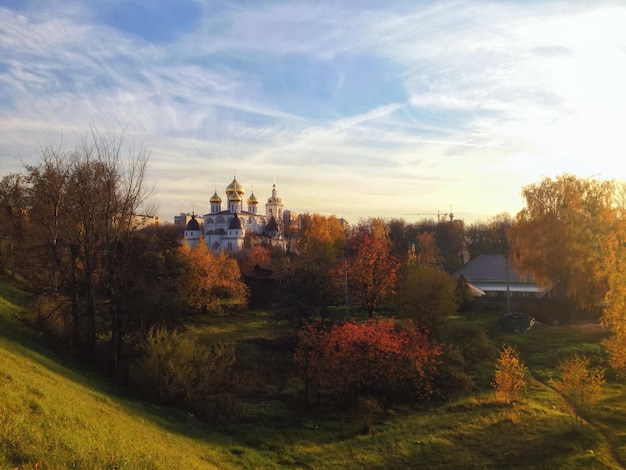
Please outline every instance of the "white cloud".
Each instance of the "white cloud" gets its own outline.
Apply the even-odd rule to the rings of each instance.
[[[385,5],[325,2],[260,3],[214,8],[169,42],[155,44],[100,23],[94,9],[84,2],[42,3],[20,12],[0,8],[0,113],[2,169],[13,167],[17,153],[34,160],[38,147],[46,141],[76,141],[91,124],[100,129],[124,128],[128,137],[152,149],[152,171],[159,179],[161,210],[166,218],[210,197],[215,185],[225,185],[236,168],[263,191],[277,170],[284,200],[302,210],[335,212],[352,216],[421,211],[454,205],[461,212],[484,212],[488,215],[518,206],[520,187],[545,174],[567,171],[626,177],[625,170],[613,161],[624,156],[620,136],[626,110],[626,9],[615,3],[481,2],[390,3]],[[319,64],[318,70],[329,70],[328,108],[314,114],[319,97],[303,84],[291,95],[280,98],[264,83],[281,76],[265,63],[281,64],[287,74],[301,64]],[[351,73],[368,82],[367,69],[351,71],[348,57],[376,63],[401,93],[369,100],[349,95]],[[353,102],[338,104],[347,95]]]

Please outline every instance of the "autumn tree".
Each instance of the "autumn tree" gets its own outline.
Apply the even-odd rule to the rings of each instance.
[[[626,212],[624,184],[619,185],[612,181],[601,181],[591,178],[582,178],[565,174],[554,179],[546,178],[539,183],[530,185],[522,189],[527,205],[517,216],[513,227],[509,233],[514,263],[517,271],[533,273],[538,282],[544,285],[560,285],[577,307],[584,309],[594,308],[603,303],[602,325],[611,329],[611,335],[605,342],[611,366],[621,375],[626,369],[626,319],[624,313],[626,306]]]
[[[372,318],[380,304],[391,297],[395,292],[397,274],[400,264],[397,258],[391,254],[387,230],[383,221],[379,219],[375,219],[367,223],[363,223],[353,229],[347,244],[347,262],[348,284],[350,291],[356,302],[363,306],[367,311],[370,318]]]
[[[301,215],[301,226],[297,240],[297,249],[299,257],[329,265],[334,263],[343,256],[343,252],[346,242],[346,229],[340,220],[334,216],[325,216],[318,214],[307,214]]]
[[[522,362],[516,349],[510,346],[504,346],[496,363],[494,378],[492,383],[497,399],[501,401],[509,407],[515,402],[527,388],[527,384],[526,375],[527,369]]]
[[[565,174],[554,179],[545,178],[540,182],[523,187],[522,193],[527,206],[518,213],[510,235],[514,266],[518,272],[531,272],[541,285],[548,286],[560,285],[577,307],[584,309],[597,306],[607,293],[607,283],[605,267],[607,253],[603,251],[603,238],[611,232],[615,219],[615,213],[612,206],[614,185],[611,181],[602,181]]]
[[[277,313],[278,318],[290,321],[297,330],[306,322],[315,321],[324,321],[328,316],[330,306],[338,304],[341,300],[344,260],[344,249],[346,241],[346,231],[341,221],[334,216],[327,217],[317,214],[304,214],[301,218],[301,224],[297,241],[297,255],[291,257],[291,262],[283,267],[279,275],[282,297],[282,307]]]
[[[423,264],[436,266],[440,266],[443,260],[443,258],[440,250],[436,243],[436,237],[434,232],[421,232],[416,235],[416,241],[414,253],[414,262],[421,265]]]
[[[401,272],[396,295],[394,299],[399,315],[404,318],[411,318],[422,327],[427,329],[429,333],[436,336],[441,330],[451,315],[455,313],[458,307],[455,294],[455,285],[450,276],[438,267],[425,264],[407,264]]]
[[[437,221],[430,219],[426,219],[414,224],[411,228],[407,228],[407,233],[410,233],[413,238],[412,242],[416,244],[416,251],[419,251],[420,245],[426,241],[422,234],[430,234],[430,239],[434,241],[437,249],[436,258],[438,263],[447,271],[451,272],[457,269],[466,262],[465,231],[465,227],[463,221],[459,220],[446,220],[445,218]]]
[[[41,151],[41,162],[25,166],[25,173],[15,180],[23,190],[23,212],[29,223],[22,226],[24,246],[22,260],[23,270],[45,300],[38,303],[40,326],[45,331],[53,331],[74,347],[93,354],[100,338],[108,338],[110,366],[115,368],[123,346],[142,335],[156,322],[166,322],[180,316],[182,295],[177,295],[176,281],[185,271],[185,264],[179,253],[178,234],[155,230],[137,231],[134,221],[138,213],[150,214],[148,202],[152,190],[145,183],[148,159],[147,150],[125,145],[123,136],[115,133],[101,133],[92,128],[90,132],[77,147],[45,145]],[[19,204],[9,201],[9,190],[17,185],[0,187],[2,204],[10,203],[12,211]],[[230,271],[223,268],[227,279]]]
[[[125,146],[123,137],[114,133],[104,134],[92,128],[81,144],[73,148],[49,145],[42,148],[40,163],[25,166],[28,203],[31,280],[43,291],[68,300],[71,314],[71,343],[93,354],[99,333],[109,333],[113,362],[121,344],[120,292],[128,265],[128,239],[134,231],[133,218],[145,204],[151,194],[150,189],[144,186],[148,157],[146,150]]]
[[[179,248],[181,257],[184,261],[185,265],[184,271],[177,281],[177,286],[179,294],[185,301],[190,311],[219,312],[222,308],[222,302],[226,300],[236,304],[244,304],[247,300],[247,286],[242,282],[238,264],[235,260],[224,253],[216,255],[209,251],[205,243],[201,243],[192,249],[185,244]]]
[[[244,253],[240,260],[240,270],[243,275],[250,275],[254,274],[255,268],[257,266],[270,266],[272,262],[270,248],[260,245],[254,245],[248,253]]]
[[[603,239],[604,243],[602,249],[605,256],[605,262],[608,290],[605,300],[605,306],[601,320],[602,325],[610,329],[611,334],[604,342],[606,347],[610,364],[620,377],[626,376],[626,184],[617,184],[615,196],[615,204],[616,218],[612,228]]]
[[[558,368],[560,374],[559,378],[552,381],[553,384],[558,393],[562,395],[572,408],[574,426],[577,430],[582,423],[582,419],[588,415],[599,400],[602,393],[602,387],[605,382],[604,377],[604,370],[599,369],[591,370],[589,357],[576,357],[562,362]]]
[[[363,323],[350,321],[336,324],[328,329],[321,328],[319,324],[309,323],[301,330],[295,353],[294,360],[304,373],[307,385],[307,391],[314,388],[320,394],[346,398],[354,402],[358,397],[369,396],[388,396],[395,393],[424,397],[432,394],[433,378],[441,348],[431,345],[426,335],[410,324],[401,329],[391,320],[381,320],[371,319]]]

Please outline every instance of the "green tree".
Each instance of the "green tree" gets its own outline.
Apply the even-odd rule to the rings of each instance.
[[[187,336],[180,335],[176,332],[162,327],[153,327],[149,331],[141,346],[141,355],[131,369],[131,385],[149,398],[163,404],[181,406],[199,415],[204,419],[211,421],[220,421],[232,416],[235,404],[234,395],[238,382],[238,378],[234,368],[236,357],[233,345],[218,344],[213,346],[199,344]]]
[[[572,408],[574,426],[577,430],[582,423],[582,419],[590,414],[593,408],[599,400],[602,394],[602,387],[605,382],[604,377],[604,370],[599,369],[591,370],[589,357],[576,357],[562,362],[558,368],[560,377],[552,382],[556,390],[565,398]]]
[[[325,322],[329,315],[331,305],[336,305],[340,300],[338,281],[338,273],[330,266],[317,260],[310,260],[306,257],[296,259],[286,268],[282,272],[279,280],[282,294],[282,309],[277,312],[277,318],[285,320],[289,320],[297,331],[305,324],[312,321]]]
[[[407,264],[401,272],[396,294],[394,299],[398,312],[401,317],[413,319],[422,327],[426,328],[431,335],[437,336],[445,325],[449,317],[456,312],[458,305],[456,301],[454,282],[447,273],[437,267],[424,264]]]

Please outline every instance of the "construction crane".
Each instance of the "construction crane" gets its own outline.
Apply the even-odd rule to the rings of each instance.
[[[450,220],[450,222],[454,221],[454,214],[451,212],[442,214],[438,209],[437,213],[406,213],[401,215],[423,216],[437,216],[437,221],[440,222],[443,216],[444,220],[447,216]]]

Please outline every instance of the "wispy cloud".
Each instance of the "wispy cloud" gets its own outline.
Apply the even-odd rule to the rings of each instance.
[[[227,185],[234,169],[264,197],[276,172],[285,201],[294,209],[337,213],[353,219],[360,216],[424,212],[454,204],[458,212],[491,214],[520,207],[519,188],[545,174],[567,171],[626,177],[625,171],[612,162],[624,156],[620,138],[626,111],[626,8],[613,2],[388,2],[245,2],[241,3],[116,1],[95,5],[87,2],[29,0],[0,10],[0,158],[3,170],[16,169],[15,154],[32,160],[44,141],[77,141],[90,124],[102,129],[123,128],[128,139],[144,143],[152,152],[152,173],[157,179],[163,217],[207,203],[215,185]]]

